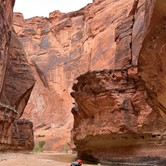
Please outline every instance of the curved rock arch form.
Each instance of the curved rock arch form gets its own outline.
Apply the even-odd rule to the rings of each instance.
[[[139,73],[140,77],[144,84],[146,88],[146,100],[149,105],[156,111],[160,113],[166,122],[166,80],[165,76],[166,70],[166,57],[165,59],[166,51],[166,11],[165,13],[166,6],[166,2],[164,1],[156,0],[152,15],[150,20],[150,24],[148,28],[146,36],[144,42],[143,40],[142,48],[140,52],[139,61]]]

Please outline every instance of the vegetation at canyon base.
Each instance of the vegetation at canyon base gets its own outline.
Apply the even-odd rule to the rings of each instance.
[[[33,150],[33,152],[38,153],[43,152],[44,151],[43,146],[45,145],[45,141],[39,141],[39,146],[35,146]]]
[[[68,151],[68,145],[66,141],[65,146],[65,150],[67,154]]]

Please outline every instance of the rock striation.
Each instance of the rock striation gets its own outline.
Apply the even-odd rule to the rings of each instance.
[[[166,126],[161,116],[157,113],[146,103],[144,98],[145,90],[138,77],[138,69],[136,65],[128,68],[121,69],[97,71],[90,71],[78,77],[78,83],[73,85],[74,92],[71,93],[77,104],[72,110],[74,117],[74,126],[72,132],[72,137],[79,157],[96,161],[103,163],[110,162],[131,162],[136,163],[147,162],[155,159],[156,162],[161,159],[165,160],[165,156],[164,156],[166,144],[165,143],[165,132]],[[155,157],[159,157],[159,159],[153,158]]]
[[[65,129],[63,133],[68,133],[66,134],[66,142],[70,141],[70,131],[72,127],[73,119],[72,115],[69,110],[73,107],[74,100],[70,97],[71,88],[76,79],[79,75],[91,70],[106,69],[115,68],[115,54],[116,50],[115,31],[116,25],[125,19],[131,10],[133,4],[133,0],[127,1],[104,0],[100,1],[97,0],[76,12],[67,13],[60,13],[59,11],[55,11],[50,14],[49,18],[39,17],[35,17],[30,19],[24,20],[22,13],[14,13],[13,24],[15,30],[27,53],[31,65],[31,61],[35,62],[34,72],[38,80],[31,95],[30,100],[25,110],[23,117],[33,121],[35,132],[35,137],[39,138],[38,135],[45,135],[49,135],[49,140],[51,140],[54,136],[53,132],[57,133],[57,131]],[[47,145],[44,147],[48,150],[54,150],[47,148]],[[66,144],[63,140],[63,147]],[[64,138],[63,134],[60,138]]]
[[[166,107],[165,98],[166,94],[165,87],[166,87],[165,80],[165,47],[166,42],[165,40],[166,32],[165,27],[166,23],[165,21],[166,11],[165,13],[166,2],[164,1],[156,1],[155,4],[152,14],[150,15],[151,19],[149,24],[150,24],[148,28],[148,32],[142,44],[142,48],[140,52],[139,61],[139,74],[146,88],[146,100],[149,105],[156,111],[160,113],[166,122]]]
[[[18,112],[13,109],[1,104],[0,107],[0,142],[1,144],[0,149],[1,151],[8,150],[32,150],[34,146],[33,126],[32,122],[28,121],[30,120],[21,119],[23,120],[17,119],[18,115]]]
[[[13,8],[15,1],[13,0],[4,0],[0,2],[0,61],[0,141],[1,145],[0,146],[0,150],[28,150],[32,149],[34,145],[33,132],[33,126],[32,122],[25,120],[21,120],[19,119],[22,115],[25,107],[28,101],[31,92],[35,82],[33,73],[28,63],[27,57],[25,52],[21,43],[17,37],[15,32],[13,28],[12,29]]]
[[[160,159],[165,160],[165,124],[160,114],[165,118],[164,64],[165,30],[165,3],[160,0],[93,0],[93,4],[89,4],[85,7],[78,11],[69,13],[61,13],[58,11],[51,12],[49,18],[39,17],[24,20],[22,13],[14,13],[13,24],[17,35],[24,46],[37,81],[25,111],[24,116],[33,121],[35,128],[35,136],[38,141],[42,133],[49,144],[45,149],[50,150],[63,149],[65,142],[70,140],[70,131],[73,120],[69,112],[74,101],[70,98],[70,94],[72,85],[74,90],[71,94],[75,101],[75,106],[72,110],[74,117],[74,124],[72,132],[72,139],[75,144],[79,157],[91,160],[96,160],[102,162],[139,162],[152,161],[157,163]]]
[[[90,71],[82,75],[77,78],[77,83],[73,85],[74,92],[70,93],[76,102],[75,106],[72,110],[74,117],[74,124],[72,132],[72,138],[78,152],[78,156],[87,159],[93,160],[104,163],[119,163],[123,162],[160,164],[165,162],[165,156],[163,155],[165,152],[165,111],[164,100],[165,96],[164,69],[165,25],[164,23],[165,13],[165,2],[157,0],[153,1],[139,0],[141,1],[134,1],[132,8],[127,17],[122,20],[115,28],[115,33],[116,51],[114,55],[114,68],[110,70],[106,70]]]

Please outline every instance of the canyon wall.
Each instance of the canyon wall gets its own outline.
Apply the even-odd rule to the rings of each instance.
[[[15,32],[12,27],[13,8],[15,1],[13,0],[1,0],[0,3],[0,51],[0,110],[0,150],[29,150],[33,149],[34,144],[33,129],[33,125],[31,121],[25,120],[21,120],[19,119],[22,115],[25,107],[28,101],[30,94],[35,83],[34,76],[31,69],[27,59],[26,54],[21,43],[17,37]]]
[[[70,97],[71,88],[77,76],[91,70],[115,68],[115,59],[114,57],[116,49],[115,36],[115,28],[117,24],[126,18],[132,8],[133,0],[123,2],[121,1],[116,2],[115,0],[103,0],[101,1],[96,1],[92,4],[90,4],[76,12],[67,13],[60,13],[59,11],[55,11],[50,14],[49,18],[39,17],[35,17],[30,19],[24,20],[22,13],[14,13],[13,25],[18,36],[24,47],[29,59],[31,65],[37,79],[37,81],[25,111],[23,117],[27,118],[33,122],[35,131],[35,137],[36,143],[42,139],[46,139],[48,143],[45,147],[48,150],[57,150],[56,145],[60,145],[59,151],[63,144],[63,151],[65,147],[65,142],[70,142],[70,134],[73,124],[73,118],[71,112],[74,100]],[[40,138],[41,135],[45,137]]]
[[[35,137],[36,141],[44,139],[49,143],[46,146],[46,150],[64,150],[66,142],[70,141],[70,130],[72,129],[72,139],[73,143],[72,148],[78,151],[79,157],[91,160],[96,160],[100,162],[157,162],[165,160],[165,123],[160,114],[165,118],[164,97],[164,61],[163,54],[165,43],[164,36],[165,32],[164,19],[165,18],[164,11],[165,3],[158,0],[95,0],[90,4],[78,11],[69,13],[61,13],[58,11],[51,12],[49,18],[36,17],[24,20],[22,13],[15,13],[13,23],[16,32],[26,51],[29,61],[34,72],[37,81],[25,111],[23,117],[28,117],[34,123],[35,129]],[[73,120],[69,110],[72,108],[72,102],[75,106],[72,110],[74,117],[74,126],[72,127]],[[74,90],[71,94],[75,101],[70,96],[72,84]],[[158,42],[159,47],[156,46]]]
[[[165,36],[165,11],[166,3],[160,0],[148,1],[144,0],[140,1],[134,0],[133,7],[127,17],[115,27],[115,33],[116,51],[114,55],[114,69],[91,71],[79,76],[77,79],[78,82],[74,84],[72,89],[75,91],[70,94],[75,100],[77,104],[72,110],[74,117],[74,126],[72,132],[72,138],[75,145],[74,149],[78,151],[78,156],[87,159],[93,160],[104,163],[121,163],[125,162],[153,164],[165,163],[165,149],[166,145],[165,138],[165,130],[166,126],[164,121],[165,119],[165,71],[164,60]]]
[[[136,66],[125,68],[123,70],[119,69],[98,71],[90,71],[78,77],[78,83],[73,86],[74,91],[70,94],[74,97],[77,104],[72,110],[74,117],[74,127],[72,131],[72,138],[76,147],[73,146],[78,153],[79,157],[104,163],[110,162],[121,163],[125,162],[146,163],[154,161],[155,163],[165,160],[166,135],[166,126],[161,115],[157,113],[146,103],[144,98],[145,90],[144,86],[142,86],[139,78],[138,77],[138,70]]]
[[[165,79],[165,61],[166,61],[165,57],[165,53],[166,47],[165,48],[166,40],[165,42],[166,32],[165,28],[166,24],[165,18],[166,14],[165,10],[166,8],[166,2],[157,0],[151,16],[151,19],[150,24],[148,28],[145,40],[143,41],[142,48],[140,52],[139,61],[139,74],[143,83],[144,83],[146,90],[146,100],[147,102],[155,111],[160,113],[166,122],[166,104],[165,100],[166,94],[165,88],[166,86]]]

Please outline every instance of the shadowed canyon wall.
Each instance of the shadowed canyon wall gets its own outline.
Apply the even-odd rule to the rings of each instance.
[[[22,115],[25,107],[28,101],[30,94],[35,83],[34,76],[28,62],[25,52],[21,43],[17,37],[12,27],[13,8],[15,1],[13,0],[1,0],[0,3],[0,150],[29,150],[33,149],[34,143],[33,130],[33,126],[32,122],[25,120],[21,120],[19,119]]]
[[[140,50],[139,63],[139,74],[146,88],[146,100],[147,102],[155,111],[160,113],[166,122],[166,103],[165,101],[166,97],[165,86],[166,88],[165,75],[165,70],[166,72],[165,65],[165,54],[166,46],[165,48],[166,40],[165,41],[166,33],[166,28],[165,30],[166,22],[166,11],[165,13],[166,6],[166,2],[164,1],[156,1],[156,2],[151,18],[150,24],[148,28],[148,32],[144,41],[142,45],[143,45],[141,51]]]

